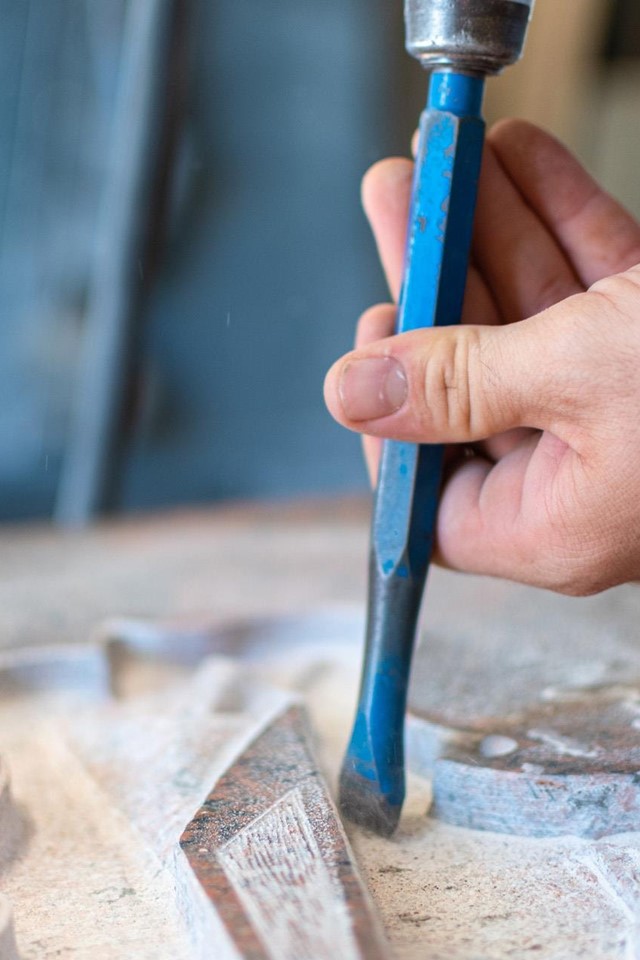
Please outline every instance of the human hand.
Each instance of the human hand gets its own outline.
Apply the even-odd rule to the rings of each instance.
[[[427,443],[463,444],[465,455],[452,463],[442,493],[437,528],[437,559],[455,569],[504,577],[574,595],[587,595],[640,576],[640,225],[590,178],[576,160],[553,138],[523,121],[504,121],[490,132],[485,152],[462,326],[423,330],[392,337],[396,309],[391,303],[372,307],[359,321],[355,351],[338,360],[326,376],[325,397],[330,412],[344,426],[367,435],[366,454],[372,477],[377,473],[380,437]],[[400,287],[413,164],[395,158],[378,164],[364,177],[363,198],[394,300]]]

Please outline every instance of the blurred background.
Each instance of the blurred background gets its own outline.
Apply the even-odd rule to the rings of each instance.
[[[321,387],[325,369],[351,345],[355,319],[366,306],[387,296],[359,201],[359,180],[367,166],[389,153],[405,153],[427,88],[425,76],[403,51],[402,0],[117,0],[0,0],[0,520],[47,517],[79,523],[107,510],[127,511],[229,499],[274,498],[365,490],[358,440],[335,426],[323,408]],[[640,4],[635,0],[538,0],[526,59],[489,86],[488,116],[521,115],[542,124],[568,142],[609,189],[640,215]]]

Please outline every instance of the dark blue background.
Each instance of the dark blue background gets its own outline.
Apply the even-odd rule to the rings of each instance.
[[[333,424],[323,408],[321,390],[325,369],[350,344],[357,314],[386,293],[359,202],[359,181],[367,165],[390,152],[405,152],[425,87],[420,72],[403,53],[402,0],[199,0],[193,19],[188,107],[169,245],[146,311],[142,414],[135,423],[124,478],[123,508],[156,507],[180,502],[355,490],[366,485],[357,440]],[[0,6],[0,517],[44,516],[51,510],[66,439],[83,326],[86,293],[101,186],[105,177],[125,0],[4,0]]]

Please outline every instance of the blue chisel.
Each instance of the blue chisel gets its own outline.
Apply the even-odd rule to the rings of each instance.
[[[408,50],[432,70],[427,107],[421,119],[406,250],[404,282],[398,310],[397,333],[458,323],[462,313],[484,137],[482,107],[485,79],[521,57],[532,0],[404,0]],[[411,662],[424,586],[434,543],[436,517],[442,477],[443,447],[388,441],[383,444],[372,523],[367,630],[363,672],[355,723],[340,779],[340,808],[347,818],[382,835],[390,835],[397,825],[405,795],[404,752],[404,721]]]

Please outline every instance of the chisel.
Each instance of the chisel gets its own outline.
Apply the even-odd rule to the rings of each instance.
[[[406,248],[404,281],[398,309],[397,333],[459,323],[462,313],[485,129],[481,113],[485,80],[521,57],[533,0],[405,0],[407,47],[431,72],[427,105],[421,119]],[[347,818],[382,835],[390,835],[397,827],[405,794],[404,751],[404,723],[410,669],[424,587],[433,548],[443,462],[443,447],[385,440],[381,457],[372,524],[367,627],[363,671],[355,724],[340,777],[340,808]]]

